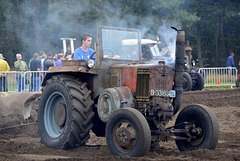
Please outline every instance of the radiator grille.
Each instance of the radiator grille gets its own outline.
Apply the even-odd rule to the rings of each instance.
[[[149,101],[149,96],[148,98],[149,92],[149,82],[150,74],[149,69],[138,69],[137,74],[137,81],[136,96],[136,100],[139,101],[143,102],[145,101]]]

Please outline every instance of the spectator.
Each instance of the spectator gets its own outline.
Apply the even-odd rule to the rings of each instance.
[[[57,62],[58,56],[57,52],[56,54],[54,54],[53,58],[55,63],[56,60]]]
[[[44,65],[43,64],[45,60],[47,57],[47,55],[46,54],[42,54],[41,61],[41,71],[44,71]]]
[[[55,63],[55,66],[62,66],[62,62],[63,56],[62,55],[58,55],[58,59]]]
[[[30,64],[33,59],[34,61],[34,58],[32,57],[29,62],[29,67],[30,69]],[[41,65],[41,59],[42,55],[40,58],[40,55],[38,60],[40,63]],[[39,53],[43,54],[46,52],[42,51]]]
[[[92,41],[92,35],[88,33],[84,33],[81,38],[82,46],[76,49],[74,53],[74,60],[85,60],[85,61],[90,58],[91,54],[95,52],[92,48],[90,48]],[[92,57],[95,58],[95,55]]]
[[[5,59],[1,53],[0,54],[0,92],[5,92],[9,91],[7,89],[7,80],[6,73],[3,72],[9,72],[10,70],[10,68],[7,62],[8,61],[2,60]]]
[[[39,56],[40,59],[42,59],[42,55],[45,54],[45,51],[40,51]]]
[[[65,60],[66,59],[70,59],[71,57],[71,49],[69,45],[67,48],[67,50],[64,55]]]
[[[24,75],[24,71],[25,73],[28,69],[28,67],[25,61],[22,60],[22,55],[20,54],[16,54],[17,61],[14,62],[14,66],[16,69],[16,71],[20,71],[21,72],[17,73],[16,77],[17,81],[18,91],[19,92],[25,91],[26,81],[26,76]]]
[[[39,91],[40,89],[40,75],[42,74],[36,71],[40,71],[41,65],[40,61],[39,60],[39,55],[38,53],[34,53],[33,58],[33,59],[30,64],[30,70],[34,72],[31,75],[31,84],[30,91]]]
[[[55,66],[54,61],[55,63],[52,52],[48,52],[47,57],[44,61],[43,65],[44,67],[44,71],[48,71],[49,67]]]
[[[233,56],[234,58],[234,54],[235,53],[231,52],[229,57],[227,59],[228,75],[228,79],[230,83],[231,81],[232,83],[231,76],[232,67],[235,67],[234,61]]]

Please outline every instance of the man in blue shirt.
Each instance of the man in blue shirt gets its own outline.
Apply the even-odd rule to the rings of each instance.
[[[90,48],[92,41],[92,35],[88,33],[84,33],[81,38],[82,46],[76,49],[74,53],[74,60],[85,60],[85,61],[90,58],[91,54],[95,52],[94,51],[92,48]],[[95,55],[92,57],[95,58]]]
[[[234,58],[234,54],[232,51],[231,53],[227,60],[228,74],[229,82],[231,82],[231,73],[232,67],[235,67],[234,61],[233,56]]]
[[[67,50],[64,55],[65,60],[67,56],[70,55],[71,55],[71,47],[69,46],[68,45]]]

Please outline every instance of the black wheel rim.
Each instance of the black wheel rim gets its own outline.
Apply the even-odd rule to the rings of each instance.
[[[192,137],[190,140],[188,140],[189,145],[194,146],[198,146],[204,141],[205,133],[204,127],[202,126],[201,119],[196,117],[192,118],[188,121],[188,122],[191,127],[189,130],[190,133]],[[197,133],[195,133],[191,132],[195,129],[200,129],[201,132]]]
[[[199,85],[200,87],[200,80],[198,76],[194,75],[192,78],[193,86],[194,89],[198,87]]]

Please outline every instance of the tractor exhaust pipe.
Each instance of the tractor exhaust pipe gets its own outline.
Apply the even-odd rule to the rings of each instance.
[[[184,62],[185,43],[185,32],[180,30],[175,29],[177,28],[172,28],[174,29],[178,32],[176,44],[176,57],[175,70],[174,85],[174,89],[176,92],[176,96],[173,101],[174,112],[174,116],[177,113],[180,107],[181,103],[182,88],[183,80]]]

